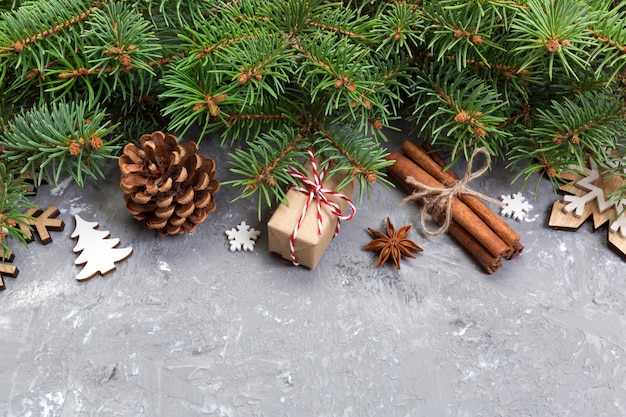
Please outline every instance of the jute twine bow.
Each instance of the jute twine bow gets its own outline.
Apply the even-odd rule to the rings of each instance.
[[[339,233],[341,220],[348,220],[352,219],[356,212],[356,208],[352,201],[345,195],[334,190],[323,188],[322,183],[330,165],[326,164],[319,171],[316,159],[311,148],[307,148],[309,159],[311,163],[312,179],[310,179],[291,164],[287,173],[300,181],[303,187],[292,186],[293,189],[307,196],[307,199],[299,218],[290,237],[289,245],[291,258],[294,265],[299,265],[295,253],[295,243],[297,235],[311,202],[315,199],[317,204],[317,223],[318,235],[322,234],[322,206],[327,206],[331,214],[336,216],[338,220],[336,226],[333,238]],[[347,202],[351,210],[349,214],[343,215],[340,206],[334,201],[329,198],[329,196],[334,196]]]
[[[421,227],[428,236],[437,236],[446,232],[449,228],[452,217],[451,211],[453,198],[460,194],[473,195],[487,201],[501,206],[502,202],[469,188],[468,183],[484,174],[490,168],[491,162],[491,157],[485,146],[474,150],[468,162],[464,177],[460,179],[451,187],[432,187],[419,182],[410,176],[406,178],[406,182],[420,189],[402,200],[402,203],[422,198],[424,198],[424,204],[420,219]],[[426,215],[429,213],[437,219],[443,215],[444,219],[439,229],[432,231],[426,224]],[[485,157],[485,163],[481,168],[474,172],[472,170],[474,157],[481,152]]]

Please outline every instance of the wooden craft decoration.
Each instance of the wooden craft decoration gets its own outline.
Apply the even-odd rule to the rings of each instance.
[[[81,253],[75,261],[75,265],[81,265],[85,264],[82,270],[76,277],[77,280],[82,281],[87,280],[95,276],[98,272],[103,275],[115,270],[115,263],[128,258],[132,253],[132,248],[117,248],[120,242],[119,238],[109,238],[110,232],[97,230],[98,226],[98,222],[89,222],[82,219],[79,215],[75,215],[76,223],[75,230],[70,237],[79,239],[72,251]]]
[[[19,272],[18,268],[15,266],[10,264],[14,259],[14,255],[10,250],[6,256],[5,255],[4,249],[0,247],[0,291],[6,289],[3,278],[6,276],[16,278]],[[10,263],[4,263],[8,261]]]
[[[572,182],[561,187],[559,191],[564,194],[563,200],[554,202],[549,220],[549,226],[556,229],[575,231],[592,216],[594,230],[608,223],[608,245],[626,261],[626,213],[623,213],[626,208],[626,198],[614,203],[609,197],[611,193],[626,185],[626,180],[620,176],[604,176],[595,162],[591,158],[588,163],[590,167],[583,167],[581,175],[571,174],[566,177]]]
[[[504,220],[477,197],[469,194],[460,194],[451,198],[451,221],[447,230],[477,261],[489,274],[496,272],[502,266],[502,259],[512,259],[518,256],[524,248],[520,241],[520,237]],[[452,187],[459,179],[452,169],[442,170],[446,163],[441,157],[434,153],[426,143],[420,147],[407,140],[402,146],[403,154],[396,152],[391,152],[387,159],[396,161],[387,171],[409,193],[421,190],[414,185],[406,182],[407,177],[412,177],[418,182],[431,187]],[[436,220],[441,224],[445,221],[440,215]],[[419,200],[423,205],[427,200],[428,196]]]
[[[37,192],[37,183],[45,184],[48,182],[43,178],[39,179],[39,172],[27,172],[19,174],[24,182],[24,191],[29,194],[35,195]]]
[[[63,231],[65,226],[63,220],[55,218],[59,215],[59,211],[55,206],[51,206],[44,210],[31,208],[25,211],[25,214],[34,218],[34,220],[25,220],[26,224],[18,223],[19,228],[21,229],[27,242],[31,242],[34,240],[33,231],[37,234],[40,240],[44,245],[52,242],[52,239],[48,231]],[[34,226],[32,231],[27,225]]]
[[[244,220],[235,228],[231,228],[230,230],[225,231],[226,234],[230,243],[230,251],[253,251],[256,241],[261,232],[248,225]]]

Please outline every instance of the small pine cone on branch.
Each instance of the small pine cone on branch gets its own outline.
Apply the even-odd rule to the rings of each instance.
[[[162,234],[172,235],[193,232],[198,224],[202,223],[216,207],[213,195],[220,189],[220,183],[214,179],[216,169],[214,160],[197,154],[197,146],[193,141],[180,145],[176,136],[157,131],[151,134],[143,134],[140,139],[141,148],[131,143],[126,145],[118,162],[122,174],[120,182],[120,187],[124,194],[127,209],[135,219],[142,221],[147,228],[156,229]]]

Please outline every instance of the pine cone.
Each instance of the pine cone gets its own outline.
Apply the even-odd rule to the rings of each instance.
[[[158,229],[161,234],[173,235],[194,231],[196,227],[208,217],[208,213],[214,211],[216,206],[213,196],[220,188],[220,184],[215,178],[215,160],[197,155],[197,145],[191,141],[180,146],[175,136],[158,131],[151,134],[142,135],[140,139],[141,148],[131,144],[126,145],[118,162],[122,173],[120,187],[124,193],[127,208],[134,218],[143,222],[147,228]]]

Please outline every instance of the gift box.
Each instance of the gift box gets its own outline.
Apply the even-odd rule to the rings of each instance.
[[[287,204],[281,203],[268,222],[268,228],[269,250],[279,254],[285,259],[293,261],[290,244],[294,230],[302,217],[293,246],[293,253],[298,264],[313,269],[321,259],[330,242],[334,237],[339,219],[331,210],[329,205],[321,204],[321,234],[318,234],[318,206],[314,197],[303,216],[303,212],[309,196],[293,188],[286,192]],[[339,196],[327,193],[326,197],[336,203],[344,216],[352,203]],[[335,176],[328,178],[324,177],[321,183],[323,188],[333,190],[341,182],[342,178]],[[349,199],[353,199],[356,189],[356,181],[353,181],[339,191],[339,192]],[[305,166],[307,172],[311,173],[311,164],[307,162]]]

